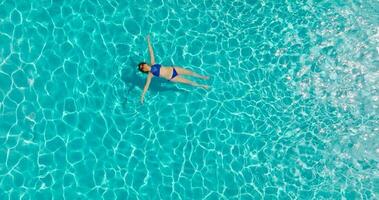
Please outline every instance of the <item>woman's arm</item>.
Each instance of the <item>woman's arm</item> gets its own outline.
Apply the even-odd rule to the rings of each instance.
[[[144,100],[144,96],[148,89],[152,78],[153,77],[152,73],[149,73],[147,77],[143,92],[142,93],[141,98],[140,100],[142,104]]]
[[[147,38],[148,46],[150,57],[151,63],[149,64],[154,65],[155,63],[155,61],[153,49],[150,42],[150,35],[148,35]]]

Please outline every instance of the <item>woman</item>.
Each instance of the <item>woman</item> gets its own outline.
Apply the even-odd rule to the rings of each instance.
[[[148,46],[150,57],[150,64],[149,66],[146,62],[142,62],[138,64],[138,67],[141,72],[146,73],[148,74],[145,86],[143,92],[141,96],[141,102],[142,104],[144,100],[144,96],[149,87],[151,80],[153,76],[164,78],[170,81],[188,84],[194,86],[201,87],[207,89],[208,89],[209,86],[196,83],[182,77],[181,75],[187,75],[196,77],[204,79],[208,79],[208,77],[207,76],[203,76],[189,70],[185,69],[181,67],[175,66],[170,67],[164,66],[160,64],[155,63],[153,49],[150,43],[150,37],[148,34],[147,38]]]

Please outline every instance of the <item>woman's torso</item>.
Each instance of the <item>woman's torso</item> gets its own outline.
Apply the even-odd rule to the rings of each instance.
[[[159,77],[165,78],[166,79],[170,79],[172,75],[173,71],[172,67],[168,67],[161,65],[160,69],[159,70]],[[156,72],[154,73],[152,72],[155,77],[157,74]],[[151,70],[154,71],[154,69]],[[153,64],[152,67],[154,66]]]

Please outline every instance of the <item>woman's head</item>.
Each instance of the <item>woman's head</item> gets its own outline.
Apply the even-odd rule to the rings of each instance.
[[[138,67],[139,71],[140,71],[144,73],[148,73],[149,71],[148,66],[146,62],[140,62],[138,65]]]

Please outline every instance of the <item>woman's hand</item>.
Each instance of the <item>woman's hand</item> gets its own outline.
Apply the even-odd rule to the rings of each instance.
[[[147,41],[150,42],[150,36],[149,33],[146,37]]]
[[[144,96],[141,96],[141,97],[140,101],[142,105],[144,102]]]

